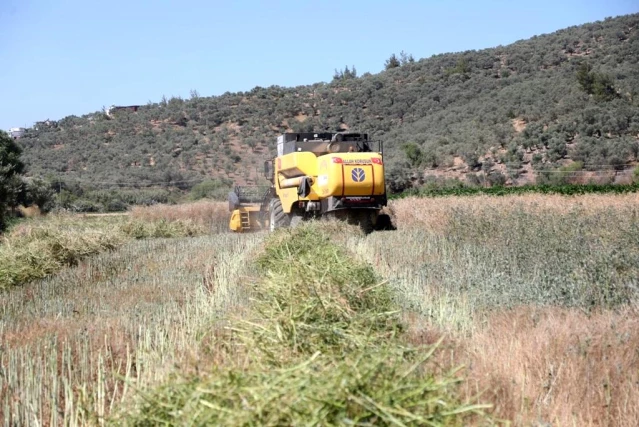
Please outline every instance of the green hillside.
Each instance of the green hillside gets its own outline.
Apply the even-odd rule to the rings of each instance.
[[[596,180],[603,169],[617,171],[602,178],[620,182],[631,174],[639,153],[639,13],[569,28],[492,49],[443,54],[415,61],[409,54],[391,55],[383,72],[358,76],[355,67],[336,70],[331,82],[288,88],[275,86],[205,98],[194,90],[190,99],[171,98],[141,106],[137,111],[105,111],[38,123],[20,140],[30,175],[43,175],[97,187],[175,186],[185,190],[211,176],[239,183],[255,182],[260,175],[262,161],[272,155],[276,135],[285,131],[346,130],[367,132],[385,143],[391,186],[397,190],[428,175],[457,178],[473,184],[482,182],[523,184],[553,177],[552,173],[563,171],[582,180]]]

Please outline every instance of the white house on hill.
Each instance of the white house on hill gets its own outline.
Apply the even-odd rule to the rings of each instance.
[[[18,127],[14,128],[11,128],[9,131],[10,136],[16,139],[22,137],[26,129],[22,127]]]

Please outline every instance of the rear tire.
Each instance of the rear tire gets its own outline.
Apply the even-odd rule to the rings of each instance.
[[[275,198],[270,201],[269,208],[270,215],[269,228],[271,232],[279,228],[284,228],[290,226],[290,219],[289,215],[284,212],[281,202],[278,198]]]
[[[396,229],[392,223],[391,217],[387,214],[379,214],[377,218],[377,221],[375,225],[375,230],[380,231],[389,231],[396,230]]]
[[[373,232],[374,228],[372,217],[372,212],[368,210],[364,209],[350,211],[348,217],[348,222],[354,225],[358,225],[364,234],[369,234]]]

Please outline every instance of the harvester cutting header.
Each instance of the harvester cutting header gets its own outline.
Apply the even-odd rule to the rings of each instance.
[[[238,232],[268,227],[272,230],[283,227],[294,226],[301,221],[312,218],[331,217],[346,220],[351,223],[359,224],[366,233],[376,229],[386,229],[391,227],[390,218],[380,212],[387,202],[386,195],[382,144],[370,142],[366,133],[286,133],[279,136],[277,142],[277,157],[265,163],[265,173],[273,185],[252,197],[246,197],[250,191],[245,187],[238,187],[229,196],[229,202],[232,213],[230,224],[231,229]]]

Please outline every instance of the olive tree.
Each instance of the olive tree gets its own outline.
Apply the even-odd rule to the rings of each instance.
[[[15,140],[4,132],[0,131],[0,231],[5,227],[5,217],[7,209],[16,207],[19,201],[19,197],[22,192],[23,183],[20,176],[24,170],[24,164],[21,162],[20,157],[22,150]]]

